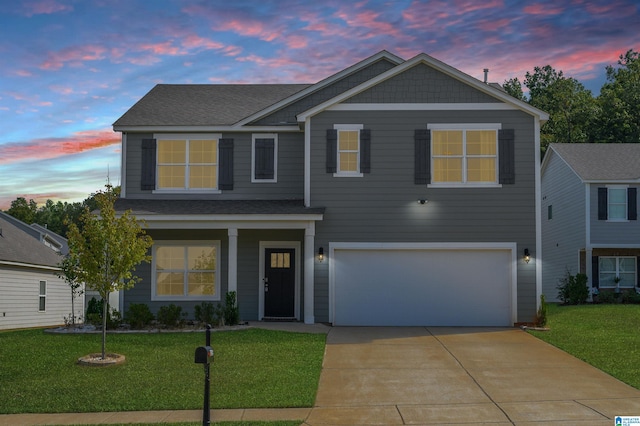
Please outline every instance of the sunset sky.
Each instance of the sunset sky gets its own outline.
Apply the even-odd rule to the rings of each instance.
[[[490,68],[489,81],[502,83],[513,76],[523,81],[526,72],[548,64],[579,80],[596,95],[605,80],[605,66],[616,64],[619,55],[629,49],[640,50],[640,3],[636,0],[553,0],[549,1],[467,0],[360,0],[279,0],[275,1],[227,0],[17,0],[0,2],[0,209],[7,209],[11,201],[20,196],[42,203],[46,200],[81,201],[91,193],[103,188],[109,175],[112,185],[120,184],[120,137],[110,125],[157,83],[314,83],[384,49],[407,60],[422,51],[478,79],[483,79],[483,68]]]

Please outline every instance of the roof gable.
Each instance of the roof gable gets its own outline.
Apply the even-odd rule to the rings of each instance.
[[[542,174],[545,171],[549,156],[556,154],[575,172],[578,177],[584,181],[640,181],[640,144],[634,143],[566,143],[562,144],[550,144],[542,166]]]
[[[348,103],[350,99],[364,92],[421,64],[426,65],[443,74],[489,96],[496,101],[504,103],[537,117],[542,121],[548,120],[548,114],[530,105],[511,96],[505,92],[496,88],[489,84],[484,83],[458,70],[423,53],[382,74],[327,101],[298,115],[298,121],[303,122],[309,117],[340,103]]]
[[[57,267],[58,263],[62,260],[62,257],[39,241],[4,218],[0,216],[0,262],[10,262],[38,266]]]

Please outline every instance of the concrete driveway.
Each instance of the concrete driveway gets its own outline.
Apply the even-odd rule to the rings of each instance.
[[[432,425],[480,424],[503,425],[614,425],[614,416],[640,416],[640,391],[631,387],[519,329],[480,328],[370,327],[332,327],[328,334],[326,349],[316,402],[305,423],[309,425]],[[619,354],[624,357],[624,347]]]

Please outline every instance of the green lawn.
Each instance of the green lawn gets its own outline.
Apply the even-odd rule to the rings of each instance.
[[[194,363],[195,348],[205,344],[204,333],[108,334],[107,339],[107,352],[123,353],[127,359],[124,365],[104,368],[78,366],[75,361],[81,356],[100,351],[101,334],[81,335],[48,334],[40,330],[0,332],[0,413],[77,412],[188,409],[201,409],[203,405],[204,373],[203,366]],[[215,352],[214,362],[211,366],[211,408],[250,408],[311,407],[314,401],[321,368],[326,336],[322,334],[295,333],[258,329],[212,333],[212,346]]]
[[[640,389],[640,305],[603,305],[560,306],[555,304],[548,304],[548,326],[551,331],[541,332],[530,331],[533,335],[579,358],[636,388]]]

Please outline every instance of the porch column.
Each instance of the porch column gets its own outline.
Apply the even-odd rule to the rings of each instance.
[[[238,228],[229,228],[228,231],[229,246],[228,249],[228,291],[237,291],[237,267],[238,261],[237,257],[238,245]]]
[[[315,257],[314,248],[315,226],[315,222],[310,222],[308,226],[305,228],[304,247],[304,324],[311,324],[315,323],[314,312],[314,269]]]

